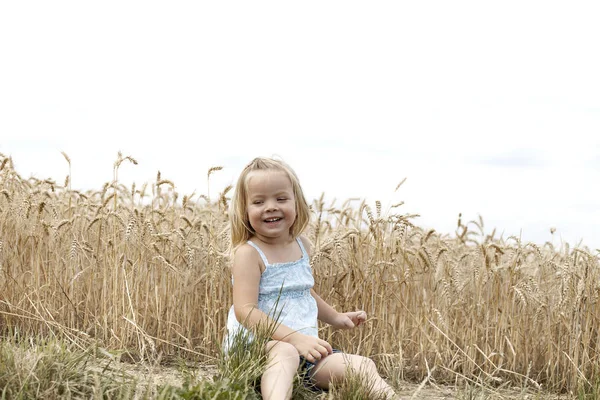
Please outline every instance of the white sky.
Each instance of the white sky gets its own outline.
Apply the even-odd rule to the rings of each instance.
[[[600,50],[600,2],[500,1],[428,1],[181,2],[77,1],[0,2],[0,153],[11,156],[20,174],[63,181],[68,171],[60,150],[71,157],[73,188],[98,189],[110,179],[118,150],[139,160],[137,166],[123,164],[120,180],[140,184],[154,180],[157,171],[175,183],[180,194],[206,193],[206,172],[210,166],[224,165],[211,182],[213,194],[234,181],[241,168],[255,156],[281,155],[296,170],[310,198],[324,192],[331,198],[365,197],[387,203],[406,202],[398,211],[422,214],[417,223],[446,234],[454,231],[459,211],[467,222],[482,214],[488,233],[493,229],[541,244],[546,241],[579,243],[600,249]],[[407,182],[394,194],[394,187],[406,176]],[[553,240],[549,227],[557,227]]]

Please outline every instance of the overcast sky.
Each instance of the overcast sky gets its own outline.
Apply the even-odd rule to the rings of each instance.
[[[467,222],[482,214],[488,233],[493,229],[541,244],[546,241],[580,243],[600,249],[600,51],[600,5],[596,2],[511,1],[491,2],[476,1],[360,2],[353,1],[253,2],[136,2],[122,1],[1,2],[0,7],[0,153],[12,157],[19,174],[63,181],[69,169],[60,152],[65,151],[72,160],[72,185],[80,189],[98,189],[112,178],[112,167],[119,150],[138,159],[139,165],[122,165],[120,179],[140,184],[154,180],[158,169],[183,194],[206,193],[206,172],[212,165],[226,167],[214,175],[210,190],[214,194],[235,180],[242,167],[255,156],[279,155],[296,170],[309,197],[325,192],[328,197],[382,199],[383,205],[406,201],[398,211],[421,214],[416,224],[453,234],[459,211]],[[394,194],[395,186],[406,177],[406,183]]]

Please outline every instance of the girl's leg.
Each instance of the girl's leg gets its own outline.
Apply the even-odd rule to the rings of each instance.
[[[339,353],[335,353],[328,356],[316,364],[313,379],[317,386],[323,388],[328,389],[331,383],[343,379],[349,370],[360,375],[366,379],[366,383],[377,393],[385,394],[390,398],[394,398],[395,393],[391,386],[379,375],[375,364],[370,358],[354,355]]]
[[[294,378],[297,372],[299,365],[299,356],[295,347],[289,343],[272,340],[267,343],[267,350],[269,357],[267,367],[261,378],[261,393],[264,400],[283,400],[291,398]]]

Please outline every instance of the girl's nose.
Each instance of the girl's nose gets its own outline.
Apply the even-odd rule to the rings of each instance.
[[[277,210],[277,203],[271,201],[266,204],[266,210],[269,211],[273,211]]]

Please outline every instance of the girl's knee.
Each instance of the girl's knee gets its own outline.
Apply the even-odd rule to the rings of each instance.
[[[267,343],[267,349],[269,356],[271,360],[281,361],[298,366],[300,361],[298,352],[296,348],[292,345],[286,342],[278,341],[274,340]]]
[[[356,355],[352,357],[351,362],[352,369],[359,373],[364,372],[377,373],[377,369],[376,365],[373,360],[367,357],[359,356]]]
[[[372,369],[376,369],[376,365],[374,361],[370,358],[366,357],[361,357],[361,363],[367,368]]]
[[[345,378],[350,374],[366,378],[372,384],[381,390],[387,386],[377,371],[376,363],[370,358],[357,355],[352,355],[339,353],[328,356],[316,365],[313,379],[318,387],[325,388],[329,388],[331,383]]]

